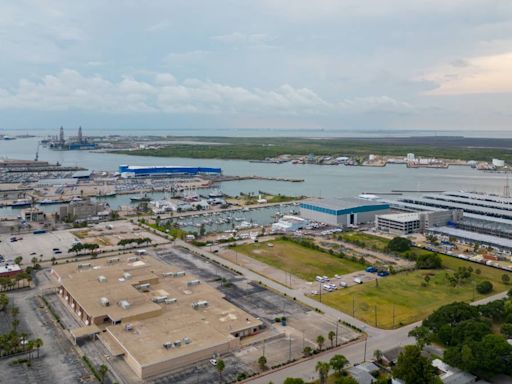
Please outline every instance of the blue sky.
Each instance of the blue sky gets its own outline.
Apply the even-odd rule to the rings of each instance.
[[[395,129],[442,130],[511,130],[512,105],[512,2],[491,0],[362,0],[156,1],[29,1],[19,0],[0,4],[0,129],[46,129],[63,125],[110,129],[135,128],[199,128],[215,130],[221,128],[257,128],[375,130]]]

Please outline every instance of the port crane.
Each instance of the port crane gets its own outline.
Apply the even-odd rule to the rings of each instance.
[[[37,163],[39,156],[39,152],[40,142],[38,142],[36,151],[35,156],[35,160]]]

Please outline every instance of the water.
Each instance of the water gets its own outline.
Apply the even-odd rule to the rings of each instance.
[[[89,169],[115,171],[120,164],[143,165],[181,165],[221,167],[226,175],[281,177],[305,179],[304,183],[293,183],[259,180],[250,180],[222,183],[221,189],[229,195],[238,195],[241,191],[246,193],[262,191],[297,196],[302,195],[320,197],[352,197],[364,192],[382,193],[397,189],[404,190],[461,190],[494,193],[502,193],[506,182],[504,174],[488,173],[465,167],[451,167],[447,169],[411,169],[401,165],[390,165],[381,168],[365,167],[332,166],[254,163],[238,160],[168,158],[145,157],[83,151],[54,151],[41,147],[39,151],[39,159],[53,163],[58,161],[63,165],[84,167]],[[34,159],[38,138],[30,138],[11,141],[0,141],[0,156],[15,159]],[[108,200],[113,208],[129,203],[129,196],[118,196]],[[0,214],[8,214],[11,208],[0,210]],[[51,205],[48,210],[56,210]],[[155,197],[162,197],[156,193]]]

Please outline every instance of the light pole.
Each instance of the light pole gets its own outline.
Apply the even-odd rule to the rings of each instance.
[[[336,348],[338,345],[338,329],[339,323],[341,319],[339,318],[338,317],[336,324]]]

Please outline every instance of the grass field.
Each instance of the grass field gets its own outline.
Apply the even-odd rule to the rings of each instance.
[[[407,324],[424,319],[436,309],[443,305],[457,301],[470,301],[484,297],[474,290],[474,285],[483,280],[491,280],[494,286],[493,294],[506,290],[512,287],[502,283],[501,276],[507,272],[442,255],[444,270],[420,270],[396,274],[379,280],[379,286],[372,282],[343,289],[322,296],[322,302],[349,314],[353,314],[358,318],[372,325],[387,329]],[[473,270],[480,269],[481,275],[473,274],[471,280],[461,286],[451,287],[445,277],[446,273],[454,271],[461,266],[472,266]],[[426,274],[430,275],[431,280],[426,287],[421,286]]]
[[[365,233],[361,232],[357,232],[345,232],[340,234],[339,237],[342,240],[359,245],[363,245],[367,248],[376,249],[374,250],[384,251],[387,246],[389,242],[389,239],[378,236]]]
[[[351,260],[330,255],[328,253],[307,248],[290,241],[284,240],[275,240],[275,241],[247,244],[234,247],[233,250],[251,257],[257,260],[282,270],[287,271],[296,276],[305,280],[312,281],[318,275],[322,276],[326,275],[331,277],[335,274],[344,274],[353,272],[363,270],[364,266]],[[268,243],[274,244],[269,248]]]

